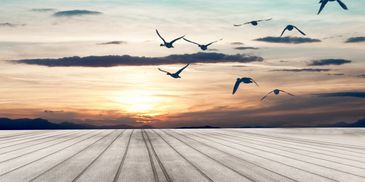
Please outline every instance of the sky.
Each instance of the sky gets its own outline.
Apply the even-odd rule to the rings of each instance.
[[[0,117],[17,118],[43,118],[55,122],[71,122],[104,125],[126,124],[135,126],[147,124],[156,127],[210,126],[230,127],[253,126],[310,126],[340,122],[351,122],[365,117],[365,64],[364,60],[365,54],[365,19],[365,1],[357,0],[343,0],[349,10],[344,10],[335,2],[329,2],[321,13],[317,15],[319,7],[318,1],[266,0],[250,1],[246,0],[227,0],[223,1],[199,0],[137,0],[133,1],[109,0],[2,0],[0,8],[0,111]],[[168,41],[185,34],[188,39],[201,43],[207,43],[223,38],[223,40],[211,45],[209,50],[204,52],[205,59],[195,56],[202,51],[195,45],[179,39],[175,44],[175,48],[169,49],[158,46],[161,42],[154,29],[158,30]],[[76,57],[100,56],[103,64],[89,65],[89,57],[83,62],[75,58],[71,59],[75,65],[63,65],[61,58]],[[232,95],[232,89],[237,77],[250,77],[259,83],[259,88],[252,84],[242,84],[235,95]],[[275,42],[287,24],[295,25],[308,35],[304,37],[296,31],[285,32],[286,39],[279,43]],[[161,72],[157,68],[175,72],[190,61],[193,63],[181,74],[182,79],[174,79]],[[259,99],[276,87],[296,95],[294,97],[283,94],[270,96],[263,101]],[[118,56],[129,55],[132,60],[138,59],[142,62],[137,65],[120,58],[115,65],[108,55]],[[273,18],[269,22],[260,22],[258,26],[245,25],[237,28],[232,25],[259,19]],[[236,59],[230,62],[224,58],[238,54],[244,61]],[[159,63],[151,64],[147,58],[162,59]],[[359,42],[345,42],[350,38],[356,38]],[[216,54],[223,55],[223,58],[215,58]],[[45,62],[40,59],[50,59]]]

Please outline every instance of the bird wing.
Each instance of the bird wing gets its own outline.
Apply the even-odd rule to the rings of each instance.
[[[318,3],[321,3],[320,9],[319,10],[317,14],[317,15],[320,14],[323,9],[328,2],[328,0],[323,0]]]
[[[234,95],[238,89],[241,82],[240,78],[239,80],[238,78],[234,85],[232,95]]]
[[[208,46],[219,41],[220,41],[224,39],[221,39],[214,41],[207,44],[206,46]]]
[[[285,27],[285,28],[282,32],[280,36],[281,38],[287,29],[287,27]]]
[[[266,94],[266,95],[261,98],[261,101],[265,99],[268,95],[269,95],[274,91],[270,91],[270,92]]]
[[[180,37],[179,37],[175,39],[170,42],[172,44],[177,41],[185,37],[185,35]]]
[[[191,64],[188,64],[182,68],[175,73],[175,74],[179,75],[184,69],[190,65]]]
[[[156,30],[157,35],[161,38],[164,43],[166,43],[165,39],[161,36],[157,29]]]
[[[271,18],[268,19],[258,20],[256,21],[258,22],[265,21],[269,21],[273,19]]]
[[[159,68],[158,69],[158,70],[165,73],[170,73],[167,71],[163,70]]]
[[[258,83],[254,80],[251,78],[251,81],[257,85],[259,87]]]
[[[183,38],[185,41],[195,44],[199,46],[201,45],[197,43],[192,41],[185,38]]]
[[[280,91],[285,93],[291,96],[296,96],[292,94],[283,90],[280,90]]]
[[[301,34],[305,36],[306,34],[305,33],[295,26],[293,27],[298,30]]]
[[[346,5],[340,0],[337,0],[337,1],[343,9],[347,10],[348,9]]]

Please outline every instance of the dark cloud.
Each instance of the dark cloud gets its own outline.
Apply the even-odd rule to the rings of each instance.
[[[12,27],[12,28],[20,26],[25,26],[25,24],[16,24],[5,22],[7,23],[0,23],[0,27]]]
[[[280,43],[295,44],[308,43],[321,42],[321,40],[317,39],[308,38],[302,37],[273,37],[269,36],[267,37],[266,37],[255,39],[257,41],[267,42],[274,43]]]
[[[127,42],[125,41],[112,41],[108,42],[101,43],[98,45],[114,45],[127,44]]]
[[[59,11],[55,13],[54,12],[54,16],[59,17],[68,17],[75,16],[92,15],[99,15],[103,13],[97,11],[83,10],[68,10],[66,11]]]
[[[349,38],[344,42],[349,43],[356,43],[365,42],[365,37],[351,37]]]
[[[328,93],[316,94],[322,97],[350,97],[365,98],[365,92],[336,92],[332,93]]]
[[[356,75],[358,76],[356,77],[365,78],[365,74],[359,74],[361,75]]]
[[[303,68],[301,69],[281,69],[271,70],[273,71],[277,71],[292,72],[326,72],[331,71],[330,69],[326,69],[312,68]]]
[[[310,63],[307,65],[312,66],[318,66],[335,65],[341,65],[353,62],[351,60],[341,59],[322,59],[320,60],[314,60]]]
[[[244,45],[244,43],[240,42],[232,42],[231,45]]]
[[[327,75],[332,76],[344,76],[346,74],[342,73],[330,73]]]
[[[194,54],[172,55],[164,57],[140,57],[127,55],[119,56],[100,56],[78,57],[68,57],[56,59],[34,59],[18,60],[13,62],[35,65],[39,65],[53,67],[81,66],[82,67],[102,67],[125,66],[136,66],[151,65],[174,64],[201,63],[217,63],[230,62],[243,63],[259,61],[265,60],[261,57],[246,55],[244,54],[228,55],[220,53],[196,53]]]
[[[35,9],[31,9],[31,11],[36,12],[51,12],[56,11],[56,9],[48,8],[33,8]]]
[[[260,49],[256,47],[249,47],[241,46],[239,47],[235,47],[236,50],[246,50],[250,49],[255,50]]]

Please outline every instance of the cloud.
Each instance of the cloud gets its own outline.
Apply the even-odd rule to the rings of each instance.
[[[7,23],[0,23],[0,27],[12,27],[12,28],[20,26],[25,26],[25,24],[16,24],[5,22]]]
[[[98,44],[99,45],[114,45],[127,44],[127,42],[125,41],[109,41],[111,42],[106,42]]]
[[[365,74],[359,74],[361,75],[356,75],[358,76],[356,77],[365,78]]]
[[[31,9],[31,11],[36,12],[49,12],[56,11],[56,9],[48,8],[33,8],[35,9]]]
[[[295,44],[308,43],[321,42],[321,40],[317,39],[308,38],[302,37],[273,37],[269,36],[267,37],[266,37],[255,39],[257,41],[267,42],[274,43],[278,43]]]
[[[231,45],[244,45],[244,43],[240,42],[232,42]]]
[[[152,65],[175,64],[200,63],[219,63],[230,62],[243,63],[259,61],[265,60],[261,57],[254,56],[242,54],[230,55],[219,53],[196,53],[194,54],[172,55],[164,57],[142,57],[126,55],[120,56],[100,56],[78,57],[67,57],[56,59],[32,59],[18,60],[13,62],[19,63],[35,65],[39,65],[53,67],[66,67],[70,66],[91,67],[102,67],[125,66],[135,66]]]
[[[320,60],[314,60],[310,63],[307,65],[312,66],[318,66],[335,65],[341,65],[353,62],[351,60],[341,59],[322,59]]]
[[[235,47],[236,50],[246,50],[250,49],[255,50],[260,49],[256,47],[249,47],[241,46],[239,47]]]
[[[332,93],[328,93],[316,94],[322,97],[350,97],[365,98],[365,92],[336,92]]]
[[[349,43],[356,43],[365,42],[365,37],[351,37],[349,38],[344,42]]]
[[[55,13],[54,12],[54,16],[59,17],[68,17],[75,16],[92,15],[99,15],[103,13],[97,11],[83,10],[68,10],[66,11],[59,11]]]
[[[292,72],[326,72],[331,71],[330,69],[326,69],[312,68],[303,68],[301,69],[281,69],[271,70],[273,71],[277,71]]]

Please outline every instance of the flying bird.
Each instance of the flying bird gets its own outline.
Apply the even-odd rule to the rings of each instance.
[[[301,34],[305,36],[306,34],[298,28],[296,26],[292,25],[287,25],[281,34],[280,38],[281,36],[282,38],[282,36],[285,32],[286,30],[291,31],[295,28],[295,29],[301,33]]]
[[[250,24],[254,26],[257,26],[258,24],[258,22],[267,21],[269,21],[273,19],[271,18],[267,19],[261,20],[255,20],[248,22],[240,24],[234,24],[234,26],[240,26],[248,24]]]
[[[201,48],[200,49],[204,51],[208,49],[208,45],[209,47],[210,45],[219,41],[224,40],[222,39],[221,39],[211,42],[207,44],[200,44],[192,41],[185,38],[182,38],[186,41],[197,45]]]
[[[246,77],[242,77],[244,78],[237,78],[236,82],[235,82],[232,94],[233,95],[235,94],[238,88],[241,83],[249,84],[254,83],[258,86],[259,86],[252,78]]]
[[[177,38],[169,42],[165,41],[165,40],[160,34],[156,28],[156,32],[158,36],[162,39],[163,43],[160,44],[160,46],[163,46],[167,48],[174,48],[173,44],[177,41],[183,38],[185,35]]]
[[[318,16],[324,8],[328,2],[332,2],[337,1],[341,7],[345,10],[348,10],[347,6],[340,0],[320,0],[319,2],[321,5],[319,10],[317,14]]]
[[[268,97],[271,93],[274,93],[275,95],[279,95],[281,91],[282,92],[285,93],[291,96],[296,96],[292,94],[283,90],[277,89],[275,89],[273,90],[267,94],[263,97],[262,96],[261,101]]]
[[[173,78],[178,79],[176,78],[181,78],[179,74],[186,68],[191,64],[188,64],[182,68],[175,73],[171,73],[167,71],[163,70],[159,68],[157,69],[160,71],[165,73]]]

